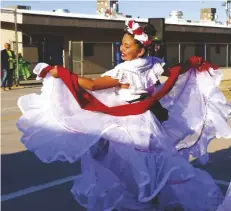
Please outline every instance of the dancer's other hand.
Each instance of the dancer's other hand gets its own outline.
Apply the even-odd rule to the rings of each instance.
[[[59,77],[58,74],[58,68],[57,70],[58,66],[56,65],[55,64],[54,68],[49,71],[49,72],[54,78],[58,78]]]

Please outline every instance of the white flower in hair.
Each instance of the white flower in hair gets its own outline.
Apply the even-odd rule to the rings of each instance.
[[[136,22],[133,20],[127,20],[125,24],[126,24],[127,28],[127,30],[129,33],[134,35],[134,39],[138,40],[140,42],[145,46],[151,45],[152,41],[146,33],[144,33],[144,29]]]
[[[132,34],[134,33],[132,32],[136,30],[141,27],[140,26],[137,22],[135,22],[133,21],[135,20],[127,20],[126,23],[127,27],[128,25],[127,31]]]

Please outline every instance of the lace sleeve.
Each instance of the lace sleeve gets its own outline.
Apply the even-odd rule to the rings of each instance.
[[[118,83],[125,84],[129,84],[129,79],[125,71],[124,71],[120,69],[115,68],[115,69],[110,70],[102,74],[101,77],[108,76],[109,76],[114,79],[116,79],[120,82]]]

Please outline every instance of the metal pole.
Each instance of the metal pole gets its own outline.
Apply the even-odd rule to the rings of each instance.
[[[17,22],[17,9],[14,10],[14,14],[15,30],[15,46],[16,62],[16,71],[17,77],[15,82],[16,84],[14,85],[18,86],[19,84],[19,69],[18,54],[18,37]]]
[[[227,43],[226,48],[226,67],[229,67],[229,45]]]
[[[114,43],[112,43],[112,67],[116,66],[115,65],[115,56],[114,47]]]
[[[69,41],[68,44],[68,53],[69,51],[68,58],[68,65],[69,71],[70,69],[72,73],[73,71],[73,67],[72,52],[72,41]]]
[[[82,57],[84,57],[83,53],[84,55],[84,48],[83,41],[81,41],[81,77],[83,77],[84,73],[83,66],[84,58]]]
[[[42,42],[42,62],[45,62],[45,42],[46,41]]]
[[[229,25],[230,21],[230,5],[231,1],[230,0],[226,0],[225,4],[226,8],[226,25]]]
[[[181,44],[179,42],[178,49],[178,53],[179,55],[178,56],[178,60],[180,64],[181,60]]]
[[[62,51],[62,60],[63,66],[65,69],[66,65],[65,62],[66,64],[65,59],[65,53],[66,55],[64,48]]]
[[[228,24],[231,24],[231,23],[230,20],[231,22],[230,11],[230,5],[231,1],[229,0],[228,0],[227,5],[228,3],[228,17],[229,19]]]
[[[205,42],[204,47],[204,58],[206,61],[207,57],[207,46]]]

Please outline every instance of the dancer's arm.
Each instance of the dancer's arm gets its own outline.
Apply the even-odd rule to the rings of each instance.
[[[120,85],[121,85],[117,79],[114,79],[108,76],[106,76],[104,77],[98,78],[93,80],[93,79],[86,78],[82,77],[78,77],[78,83],[82,88],[93,91],[96,90],[100,90],[115,87],[120,87]]]
[[[120,84],[118,80],[116,79],[111,78],[110,76],[106,76],[95,79],[91,79],[78,76],[78,82],[79,86],[85,89],[93,91],[96,90],[100,90],[115,87],[125,88],[129,88],[129,84]],[[57,67],[54,68],[48,72],[54,77],[56,78],[60,77],[58,75]]]

